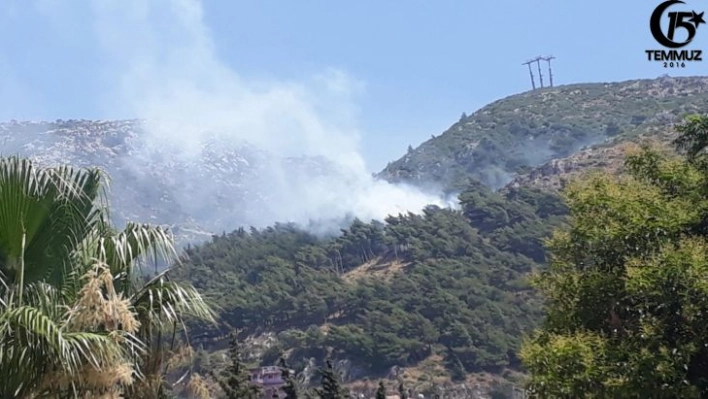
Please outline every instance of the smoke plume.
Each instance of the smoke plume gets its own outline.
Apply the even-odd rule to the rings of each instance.
[[[101,100],[109,110],[144,120],[147,134],[142,149],[133,156],[144,161],[157,155],[197,165],[205,158],[205,146],[217,142],[220,150],[254,148],[265,158],[257,175],[245,180],[243,191],[257,191],[263,200],[244,204],[252,211],[238,220],[224,220],[222,229],[229,230],[241,225],[265,226],[277,221],[307,224],[318,220],[322,225],[351,215],[365,220],[378,219],[401,212],[419,212],[425,205],[454,206],[451,201],[411,187],[373,180],[359,151],[356,99],[366,85],[339,69],[327,69],[305,81],[247,80],[219,59],[216,46],[204,21],[201,3],[196,0],[92,0],[90,4],[93,28],[106,68],[102,73],[113,85]],[[175,195],[197,219],[205,213],[225,211],[198,205],[219,194],[224,182],[214,181],[206,174],[197,184],[185,184],[182,192]],[[287,160],[303,156],[309,159],[319,159],[326,170],[315,173],[301,167],[293,167]],[[130,159],[127,164],[144,164]]]

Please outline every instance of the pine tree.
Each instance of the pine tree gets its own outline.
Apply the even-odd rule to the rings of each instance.
[[[216,381],[224,393],[220,399],[260,399],[261,395],[260,388],[249,383],[250,374],[248,369],[242,360],[242,349],[237,339],[237,334],[233,333],[228,353],[231,363],[228,367],[217,375],[210,373]]]
[[[400,399],[407,399],[408,396],[407,396],[403,382],[401,380],[400,384],[399,382],[398,391]]]
[[[284,399],[298,399],[298,390],[295,381],[295,376],[291,372],[289,366],[283,357],[279,358],[278,365],[282,370],[282,378],[286,383],[282,390],[285,394]]]
[[[383,381],[379,381],[378,389],[377,390],[375,396],[376,399],[386,399],[386,390]]]
[[[341,386],[336,373],[330,360],[326,360],[326,367],[319,370],[322,377],[321,384],[321,388],[316,390],[317,393],[320,399],[347,399],[348,397],[345,390]]]

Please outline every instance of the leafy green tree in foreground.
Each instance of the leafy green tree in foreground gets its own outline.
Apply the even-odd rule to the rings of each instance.
[[[521,353],[522,360],[532,375],[529,386],[534,395],[545,398],[708,398],[708,266],[708,169],[702,151],[708,141],[708,118],[692,117],[679,128],[678,148],[689,150],[687,159],[666,156],[648,148],[627,158],[629,176],[617,177],[597,175],[571,185],[564,193],[571,212],[571,226],[566,230],[557,232],[547,245],[552,255],[549,268],[537,274],[534,283],[547,299],[547,318],[543,327],[524,343]]]

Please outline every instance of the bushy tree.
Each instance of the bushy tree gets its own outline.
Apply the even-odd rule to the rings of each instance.
[[[548,245],[552,256],[549,268],[536,275],[535,284],[545,296],[548,314],[544,325],[523,346],[521,357],[531,374],[530,389],[540,397],[569,398],[706,398],[708,394],[708,326],[704,319],[708,309],[708,170],[700,158],[708,137],[708,118],[694,116],[678,128],[680,137],[677,143],[689,150],[687,159],[668,156],[647,148],[627,158],[628,176],[615,177],[596,175],[572,184],[564,193],[571,212],[571,225],[555,235]]]

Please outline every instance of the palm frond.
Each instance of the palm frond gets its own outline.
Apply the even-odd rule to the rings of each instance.
[[[8,332],[12,335],[4,337],[2,344],[19,344],[25,347],[36,349],[41,348],[46,357],[45,362],[53,358],[58,359],[67,372],[76,372],[85,361],[98,368],[108,360],[115,358],[121,349],[108,334],[76,332],[64,332],[59,325],[38,308],[26,306],[10,309],[6,309],[0,317],[0,332]]]
[[[61,280],[69,255],[86,234],[101,225],[104,219],[100,202],[101,194],[104,183],[103,173],[96,169],[75,169],[71,167],[47,168],[36,167],[31,160],[12,158],[0,158],[0,259],[5,259],[0,264],[6,278],[12,281],[16,278],[16,266],[22,256],[26,265],[25,282],[32,282],[46,279],[56,285],[61,285]],[[21,236],[26,234],[26,246],[22,247]]]
[[[187,317],[192,317],[201,320],[216,323],[215,312],[206,302],[198,291],[193,286],[170,281],[167,277],[168,269],[146,283],[141,289],[132,296],[130,300],[137,312],[141,322],[151,322],[159,324],[166,322],[170,324],[180,323]]]
[[[145,260],[150,254],[154,262],[163,261],[167,264],[178,262],[179,259],[171,233],[161,227],[145,224],[129,223],[124,230],[111,237],[101,246],[104,251],[105,260],[113,269],[114,274],[121,272],[132,274],[132,266]]]
[[[99,370],[119,358],[129,358],[132,354],[125,350],[134,346],[121,346],[116,339],[108,333],[80,332],[67,332],[39,308],[28,306],[23,306],[4,310],[0,316],[0,390],[2,397],[17,397],[22,392],[29,392],[38,388],[42,376],[49,372],[59,372],[63,375],[76,377],[87,364]]]
[[[141,370],[154,374],[143,376],[146,381],[162,381],[158,371],[162,365],[168,327],[172,327],[172,343],[179,325],[186,331],[185,320],[191,317],[216,324],[214,310],[193,287],[172,282],[165,271],[146,282],[140,267],[151,258],[168,266],[180,261],[170,232],[160,227],[131,223],[120,232],[112,228],[107,199],[108,178],[100,169],[74,168],[70,166],[39,167],[27,159],[0,157],[0,397],[36,395],[54,388],[75,393],[101,385],[131,384],[133,374],[141,377]],[[55,377],[62,382],[57,385],[51,382]]]
[[[39,309],[48,317],[52,320],[60,320],[67,311],[68,307],[64,305],[64,301],[62,297],[62,293],[55,287],[47,283],[39,282],[26,285],[24,289],[23,298],[23,304]]]

